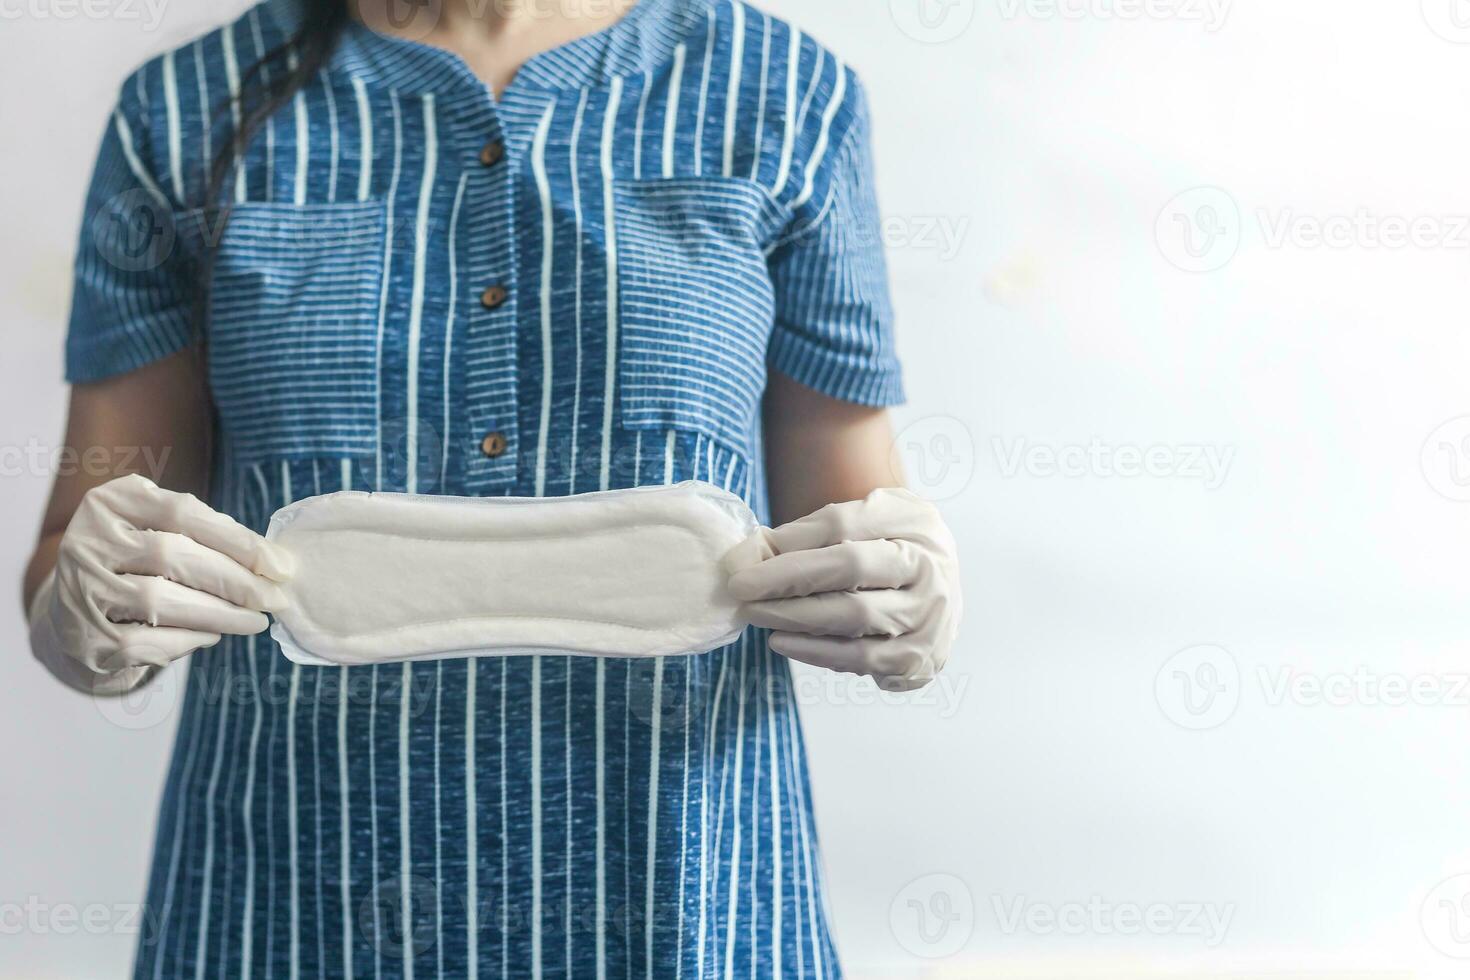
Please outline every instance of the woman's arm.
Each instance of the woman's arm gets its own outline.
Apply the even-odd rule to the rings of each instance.
[[[290,575],[290,559],[259,535],[201,502],[208,475],[210,412],[195,352],[186,352],[110,380],[78,386],[73,390],[65,454],[24,585],[32,653],[49,672],[68,686],[93,695],[120,695],[144,683],[161,667],[230,635],[257,634],[270,626],[265,612],[281,608],[286,600],[278,583]]]
[[[887,411],[828,397],[775,371],[770,371],[764,406],[764,429],[769,491],[773,522],[779,525],[811,513],[826,504],[863,499],[875,488],[904,486],[904,476],[893,450],[893,434]]]
[[[124,375],[72,388],[62,459],[42,523],[40,538],[24,576],[24,603],[28,610],[41,583],[55,566],[58,544],[86,494],[94,488],[129,473],[140,473],[163,487],[205,496],[209,461],[210,409],[197,350],[186,350]]]

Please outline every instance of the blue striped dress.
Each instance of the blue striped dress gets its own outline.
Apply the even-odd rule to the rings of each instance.
[[[767,520],[759,410],[769,368],[834,397],[879,406],[902,398],[871,179],[865,101],[852,71],[806,35],[750,6],[728,0],[644,0],[614,27],[532,58],[498,99],[452,53],[352,26],[322,71],[267,123],[224,186],[234,210],[222,233],[204,203],[207,163],[237,121],[228,101],[253,63],[287,36],[299,14],[289,0],[270,0],[236,22],[149,62],[126,81],[105,132],[82,233],[67,351],[67,377],[79,384],[131,371],[193,343],[201,248],[216,240],[206,350],[217,423],[210,503],[261,532],[274,509],[305,496],[348,488],[470,495],[551,495],[697,479],[732,489]],[[162,797],[137,977],[837,977],[841,972],[830,934],[802,738],[787,665],[755,630],[712,654],[641,661],[544,656],[320,669],[289,664],[267,636],[232,638],[191,657],[175,749]]]

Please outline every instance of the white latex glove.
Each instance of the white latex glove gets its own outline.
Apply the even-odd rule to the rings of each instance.
[[[914,690],[927,684],[945,664],[959,623],[962,608],[955,542],[935,507],[906,489],[875,489],[865,500],[830,504],[808,516],[774,529],[760,528],[725,557],[730,593],[744,604],[745,618],[754,625],[772,629],[770,648],[794,660],[838,671],[871,675],[885,690]]]
[[[32,652],[58,678],[81,691],[98,694],[121,694],[141,684],[158,668],[219,641],[222,634],[247,635],[263,632],[270,624],[265,612],[284,608],[287,599],[277,583],[289,577],[292,558],[257,534],[189,494],[164,490],[140,475],[126,475],[86,493],[60,542],[56,566],[38,591],[29,609]]]

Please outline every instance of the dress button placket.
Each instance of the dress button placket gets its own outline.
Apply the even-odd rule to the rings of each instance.
[[[514,212],[515,168],[493,100],[482,86],[463,113],[465,198],[458,235],[468,261],[461,266],[458,286],[475,298],[466,313],[470,342],[466,354],[467,429],[459,433],[466,463],[466,491],[475,495],[508,488],[516,480],[518,451],[516,384],[518,373],[516,340],[517,314],[514,230],[510,225]]]

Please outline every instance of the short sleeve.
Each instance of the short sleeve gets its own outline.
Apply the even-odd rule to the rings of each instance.
[[[851,75],[846,126],[837,144],[810,164],[789,233],[768,258],[775,297],[775,322],[768,354],[769,366],[805,385],[835,398],[871,406],[892,406],[905,401],[900,366],[895,350],[892,310],[874,182],[866,101]]]
[[[109,118],[88,191],[75,262],[72,301],[66,345],[66,379],[72,383],[90,382],[129,372],[185,348],[191,337],[192,267],[179,243],[173,206],[155,177],[147,141],[148,125],[136,87],[130,82]]]

